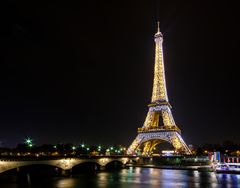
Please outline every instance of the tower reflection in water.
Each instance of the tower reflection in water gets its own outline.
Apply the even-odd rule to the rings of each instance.
[[[224,175],[216,174],[212,172],[204,172],[181,170],[158,169],[150,168],[131,168],[127,169],[123,169],[119,171],[109,172],[101,172],[89,175],[80,175],[56,180],[55,187],[60,188],[88,187],[98,188],[112,187],[116,188],[117,187],[150,188],[161,187],[165,188],[178,187],[218,187],[223,185],[232,186],[236,186],[240,180],[240,175]]]
[[[240,182],[240,175],[232,174],[216,174],[212,172],[204,172],[181,170],[160,169],[148,168],[131,168],[127,169],[123,169],[116,171],[112,171],[94,172],[84,173],[67,177],[40,177],[37,179],[32,179],[30,174],[31,181],[31,185],[22,184],[18,182],[13,182],[9,183],[0,181],[0,188],[11,188],[26,187],[37,188],[41,187],[48,188],[91,188],[134,188],[160,188],[192,187],[196,188],[207,187],[238,187]]]

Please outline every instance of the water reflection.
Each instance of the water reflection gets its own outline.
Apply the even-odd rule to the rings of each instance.
[[[56,182],[56,187],[59,188],[73,188],[74,187],[76,183],[75,179],[71,178],[66,178],[68,179],[61,179]]]
[[[27,184],[27,180],[25,183],[19,182],[6,182],[2,181],[0,176],[0,188],[13,188],[22,187],[37,188],[41,187],[48,188],[83,188],[87,187],[96,188],[160,188],[169,188],[173,187],[174,188],[191,187],[195,188],[210,187],[240,187],[240,175],[228,174],[216,174],[212,172],[200,172],[196,171],[176,170],[161,169],[147,168],[131,168],[127,169],[123,169],[118,171],[110,172],[102,172],[86,174],[82,174],[70,177],[49,177],[46,179],[43,177],[37,179],[31,179],[31,184]]]
[[[218,180],[220,184],[226,185],[228,187],[234,187],[231,185],[234,185],[236,187],[240,187],[240,174],[219,174],[218,176]]]

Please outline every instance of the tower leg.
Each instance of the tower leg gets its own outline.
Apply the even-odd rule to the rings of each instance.
[[[138,135],[129,147],[127,151],[127,154],[130,155],[136,155],[137,154],[137,150],[141,143],[141,139],[139,137]]]
[[[152,144],[152,142],[150,141],[146,141],[148,142],[144,143],[144,146],[142,154],[143,156],[147,156],[150,155],[150,151]]]

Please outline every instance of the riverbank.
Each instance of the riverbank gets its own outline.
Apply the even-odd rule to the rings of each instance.
[[[130,167],[134,167],[149,168],[165,169],[180,170],[195,170],[199,171],[214,172],[214,170],[211,165],[197,166],[177,166],[161,165],[132,165],[129,164],[125,166]]]

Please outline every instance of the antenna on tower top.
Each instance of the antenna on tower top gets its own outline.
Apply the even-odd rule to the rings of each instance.
[[[157,33],[160,33],[160,22],[158,20],[157,25]]]

